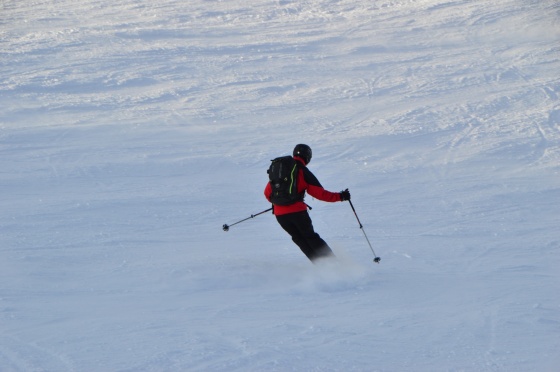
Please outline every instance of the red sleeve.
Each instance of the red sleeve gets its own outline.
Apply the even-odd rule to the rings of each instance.
[[[308,185],[307,191],[309,195],[313,197],[322,201],[329,202],[336,202],[341,201],[340,193],[335,193],[324,189],[323,187],[319,186],[312,185]]]
[[[269,202],[271,202],[270,198],[272,193],[272,189],[270,183],[271,182],[268,182],[264,190],[264,194],[266,198]]]
[[[329,202],[336,202],[341,201],[340,193],[336,192],[332,192],[324,189],[316,177],[306,168],[300,172],[298,182],[302,184],[307,193],[313,197],[322,201]]]

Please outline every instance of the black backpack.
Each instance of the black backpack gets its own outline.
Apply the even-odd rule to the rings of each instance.
[[[303,201],[304,193],[298,193],[298,182],[297,182],[299,170],[301,165],[291,156],[284,156],[273,159],[271,164],[267,172],[269,176],[270,183],[272,190],[271,201],[273,204],[283,206],[292,204],[298,201]]]

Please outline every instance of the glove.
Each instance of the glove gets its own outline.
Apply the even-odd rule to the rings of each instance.
[[[340,195],[341,201],[348,201],[352,198],[351,197],[350,193],[348,189],[345,190],[340,192]]]

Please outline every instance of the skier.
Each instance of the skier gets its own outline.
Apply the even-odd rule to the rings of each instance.
[[[303,144],[297,144],[294,149],[292,157],[276,158],[273,163],[279,159],[294,163],[293,169],[297,171],[297,176],[293,177],[291,184],[295,184],[294,196],[288,201],[284,198],[278,197],[278,189],[283,187],[273,181],[273,164],[269,170],[270,182],[265,186],[264,194],[267,200],[273,204],[273,212],[280,226],[291,236],[293,241],[309,259],[312,263],[319,258],[334,257],[332,250],[324,240],[315,232],[309,215],[307,211],[308,207],[304,201],[305,192],[317,199],[327,202],[350,201],[350,193],[347,189],[338,193],[325,190],[317,179],[307,167],[312,157],[312,152],[310,146]],[[287,167],[275,167],[281,169]]]

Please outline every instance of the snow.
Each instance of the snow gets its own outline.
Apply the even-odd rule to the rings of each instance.
[[[264,0],[118,1],[97,0],[23,1],[2,1],[0,33],[0,371],[560,371],[560,85],[560,7],[556,0],[499,1],[435,0]],[[350,189],[356,211],[381,262],[377,265],[348,203],[325,203],[308,198],[315,228],[337,253],[338,261],[311,265],[268,212],[223,231],[223,227],[269,208],[263,195],[269,159],[290,153],[296,143],[308,143],[315,153],[310,168],[329,191]]]

